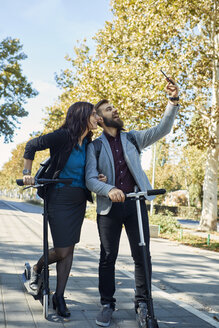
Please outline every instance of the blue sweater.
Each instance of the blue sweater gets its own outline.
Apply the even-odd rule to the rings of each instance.
[[[85,189],[86,188],[85,183],[85,172],[86,152],[86,147],[87,139],[85,138],[81,146],[77,145],[77,149],[75,148],[74,147],[66,163],[59,176],[59,178],[68,178],[73,179],[72,184],[69,186],[76,187],[80,187]],[[58,184],[57,187],[59,188],[64,186],[64,184]]]

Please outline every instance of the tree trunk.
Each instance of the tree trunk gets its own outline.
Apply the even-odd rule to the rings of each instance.
[[[209,136],[210,140],[214,140],[213,145],[209,147],[207,154],[207,158],[205,175],[203,189],[203,203],[201,219],[200,224],[200,229],[210,231],[210,230],[217,231],[217,190],[218,168],[219,142],[219,122],[218,124],[219,116],[219,63],[217,59],[219,48],[219,36],[218,32],[216,28],[217,12],[217,2],[218,1],[214,0],[214,14],[212,22],[212,30],[213,54],[215,59],[213,61],[213,70],[212,93],[212,109],[211,122],[209,130]]]
[[[203,190],[203,203],[201,219],[200,224],[200,229],[202,230],[209,231],[214,230],[212,231],[217,231],[217,188],[218,166],[218,150],[215,148],[209,148],[207,158],[205,176]]]

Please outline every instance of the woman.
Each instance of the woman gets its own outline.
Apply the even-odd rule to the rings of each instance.
[[[71,268],[72,264],[74,247],[79,241],[81,228],[85,213],[86,205],[86,199],[91,200],[91,196],[85,186],[85,163],[86,147],[89,142],[91,142],[92,130],[97,128],[97,121],[98,117],[93,105],[87,102],[75,102],[68,110],[64,124],[57,130],[51,133],[32,139],[26,144],[24,156],[24,162],[23,181],[25,185],[34,184],[34,179],[31,174],[32,163],[34,159],[35,152],[49,148],[51,157],[51,165],[49,178],[73,178],[72,185],[65,185],[61,184],[50,186],[48,201],[48,211],[50,228],[53,240],[54,248],[49,250],[49,264],[56,262],[57,278],[56,292],[53,296],[53,307],[60,316],[69,317],[70,313],[66,306],[64,298],[64,292]],[[31,272],[30,287],[36,291],[40,272],[43,268],[44,260],[43,255],[36,264],[32,267]],[[99,178],[104,182],[104,177]]]

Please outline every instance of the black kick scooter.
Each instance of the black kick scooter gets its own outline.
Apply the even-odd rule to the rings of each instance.
[[[35,184],[26,187],[23,189],[43,187],[44,191],[45,198],[44,196],[43,219],[43,247],[44,265],[39,278],[38,282],[38,286],[37,290],[31,289],[30,284],[31,268],[30,264],[26,261],[24,272],[22,275],[23,282],[27,292],[31,294],[36,300],[40,300],[43,306],[43,312],[44,318],[48,318],[49,295],[50,295],[49,282],[48,256],[48,212],[47,208],[48,202],[48,189],[49,185],[54,184],[60,183],[67,184],[71,184],[73,179],[46,179],[43,178],[39,179],[35,179]],[[24,186],[23,179],[17,179],[16,181],[19,186]]]
[[[145,192],[139,191],[138,187],[136,185],[133,193],[126,194],[126,197],[131,198],[131,200],[135,200],[136,202],[138,221],[140,240],[139,245],[142,249],[143,258],[145,275],[146,286],[147,288],[148,294],[147,296],[148,300],[147,305],[148,303],[148,312],[146,320],[146,325],[142,326],[139,327],[141,328],[159,328],[157,321],[154,314],[153,303],[151,288],[151,282],[149,274],[148,260],[148,256],[145,242],[144,238],[143,227],[141,211],[140,202],[141,199],[145,200],[144,196],[148,196],[164,194],[167,191],[164,189],[159,189],[149,190]]]

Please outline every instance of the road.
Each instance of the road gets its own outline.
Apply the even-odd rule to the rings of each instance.
[[[178,219],[178,222],[183,226],[187,228],[198,228],[199,224],[199,221],[197,221],[186,219]],[[217,223],[217,231],[219,231],[219,223]]]

